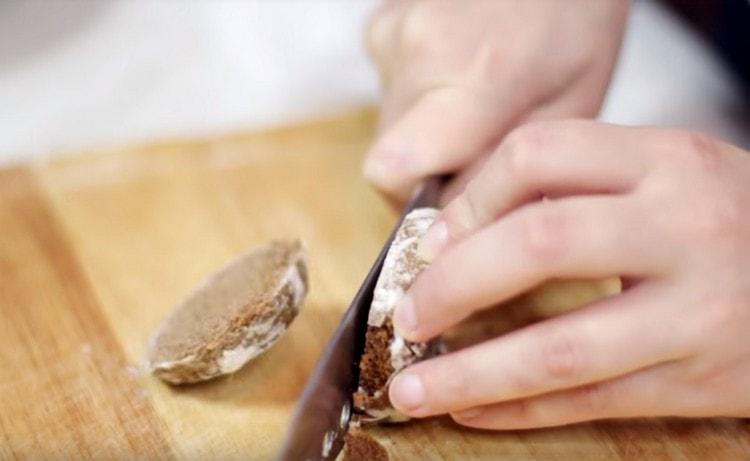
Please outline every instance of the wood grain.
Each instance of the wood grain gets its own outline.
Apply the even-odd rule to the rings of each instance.
[[[375,127],[375,113],[368,111],[284,129],[205,140],[180,141],[91,152],[0,171],[0,454],[1,459],[59,458],[78,459],[271,459],[278,448],[292,408],[318,356],[395,221],[394,214],[360,177],[359,164]],[[300,237],[309,244],[311,291],[301,315],[275,347],[233,376],[203,385],[174,389],[141,371],[151,331],[175,303],[210,272],[249,247],[279,236]],[[623,459],[742,459],[750,456],[748,423],[739,420],[647,421],[585,425],[541,431],[495,433],[467,430],[441,418],[378,429],[378,435],[399,459]],[[517,319],[528,321],[526,310],[519,309]]]
[[[0,288],[0,336],[2,343],[0,351],[0,442],[3,456],[23,458],[91,458],[135,457],[144,459],[173,458],[164,423],[157,416],[149,400],[131,376],[132,370],[101,311],[90,285],[68,243],[62,230],[39,193],[27,169],[0,171],[0,268],[2,275]]]

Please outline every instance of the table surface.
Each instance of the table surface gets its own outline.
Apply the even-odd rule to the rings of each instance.
[[[295,402],[324,345],[395,222],[395,215],[359,176],[359,163],[374,130],[375,113],[363,111],[336,118],[268,132],[231,135],[219,139],[181,141],[92,152],[0,170],[0,443],[0,458],[269,459],[276,453]],[[167,386],[142,370],[149,335],[171,307],[206,275],[246,248],[283,236],[303,238],[310,250],[311,292],[299,317],[276,346],[234,375],[205,384],[178,388]],[[441,418],[376,429],[375,434],[397,459],[496,459],[502,455],[517,459],[737,459],[750,456],[750,423],[732,419],[610,422],[536,431],[496,433],[468,430]]]

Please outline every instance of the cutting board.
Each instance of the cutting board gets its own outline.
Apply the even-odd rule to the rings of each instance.
[[[190,140],[79,153],[62,158],[0,170],[0,458],[146,459],[269,459],[276,453],[295,402],[320,353],[397,218],[384,201],[365,184],[359,173],[360,160],[374,132],[375,113],[365,111],[294,127],[204,140]],[[142,365],[151,332],[173,305],[210,272],[244,250],[273,237],[301,237],[309,246],[311,291],[302,313],[275,347],[233,376],[205,384],[173,389],[144,372]],[[590,424],[547,430],[497,433],[467,430],[441,418],[379,429],[378,434],[396,459],[668,459],[737,459],[750,457],[750,424],[740,420],[648,421]]]

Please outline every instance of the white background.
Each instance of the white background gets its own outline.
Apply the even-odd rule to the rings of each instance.
[[[376,2],[372,0],[142,1],[80,1],[6,0],[0,3],[0,163],[15,161],[34,155],[51,155],[83,148],[185,136],[201,136],[281,124],[378,102],[377,78],[367,59],[362,40],[366,19]],[[645,0],[634,5],[620,64],[602,116],[604,120],[621,123],[689,126],[711,131],[745,146],[749,145],[748,130],[731,117],[739,103],[738,93],[722,68],[696,37],[658,4]]]

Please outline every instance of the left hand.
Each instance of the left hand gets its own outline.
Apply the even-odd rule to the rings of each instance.
[[[478,428],[511,429],[560,425],[593,419],[650,416],[750,416],[750,190],[750,155],[741,149],[695,132],[649,128],[627,128],[587,121],[564,121],[529,124],[512,132],[462,194],[449,203],[421,243],[421,251],[435,260],[418,278],[395,312],[395,326],[408,340],[421,341],[432,338],[478,310],[495,305],[550,279],[623,277],[627,288],[620,294],[480,344],[408,367],[395,378],[390,387],[391,402],[401,411],[416,418],[449,412],[458,423]]]

